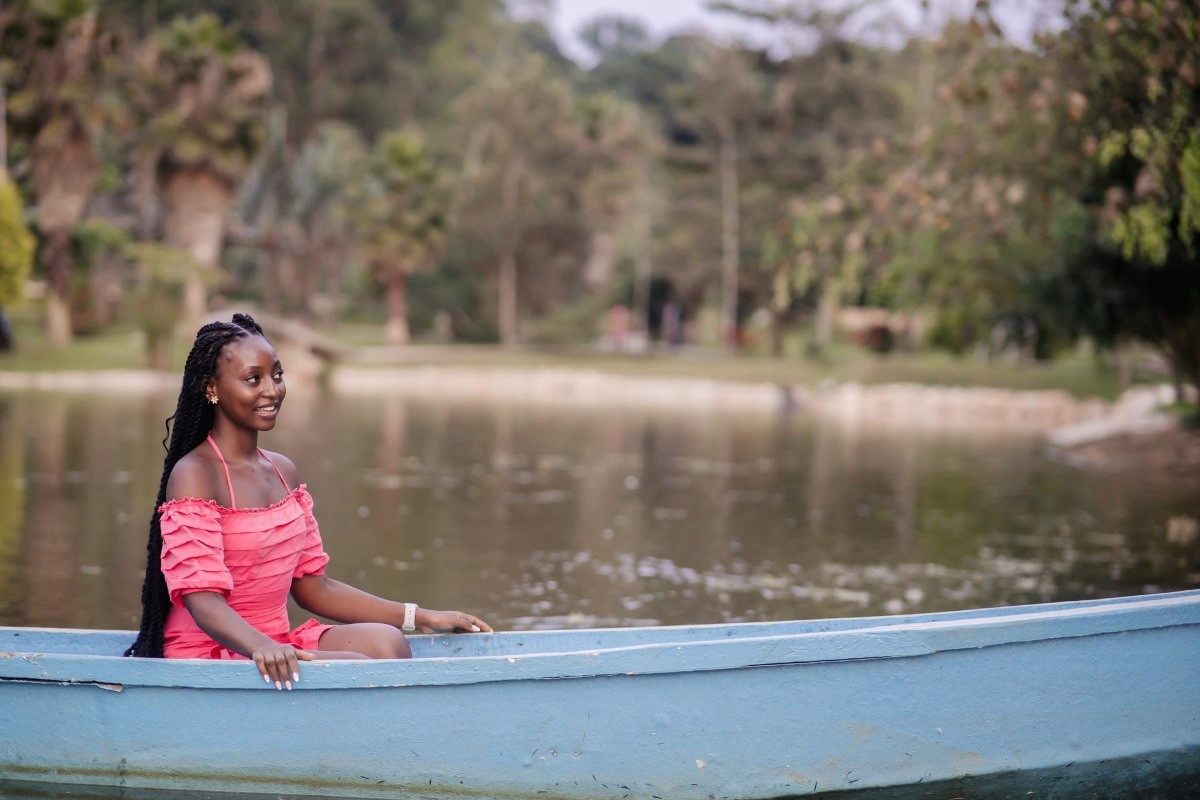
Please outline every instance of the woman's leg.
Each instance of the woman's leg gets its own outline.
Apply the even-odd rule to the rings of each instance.
[[[411,658],[411,649],[404,634],[396,627],[381,623],[354,623],[335,626],[324,632],[319,638],[319,650],[324,651],[347,651],[358,654],[362,657],[381,659],[402,659]]]

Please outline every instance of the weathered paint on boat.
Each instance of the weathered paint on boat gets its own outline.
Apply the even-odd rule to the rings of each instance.
[[[1140,597],[899,617],[413,638],[414,661],[304,663],[299,685],[291,692],[269,689],[249,663],[121,659],[131,633],[0,627],[0,775],[10,780],[169,789],[358,796],[451,794],[488,797],[625,798],[769,798],[950,781],[965,777],[1064,776],[1087,765],[1132,764],[1174,781],[1200,777],[1200,590]]]

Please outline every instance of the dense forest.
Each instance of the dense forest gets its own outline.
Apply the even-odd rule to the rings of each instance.
[[[839,314],[861,308],[872,348],[936,346],[960,353],[1015,350],[1046,359],[1084,337],[1103,348],[1137,340],[1158,347],[1181,381],[1200,386],[1200,9],[1185,0],[1057,0],[1029,41],[1011,41],[997,22],[1006,0],[977,0],[965,18],[942,15],[938,0],[911,0],[915,23],[893,14],[899,1],[732,0],[709,5],[768,31],[749,45],[684,34],[657,42],[635,19],[601,15],[578,33],[592,55],[585,67],[566,57],[548,30],[552,3],[475,0],[5,0],[0,5],[0,56],[6,177],[0,179],[0,308],[37,302],[53,342],[135,321],[153,344],[215,303],[241,300],[325,328],[351,318],[377,321],[395,345],[418,339],[539,343],[590,341],[623,306],[633,333],[655,340],[696,340],[702,319],[712,320],[711,344],[735,348],[751,326],[782,354],[786,334],[803,329],[813,353],[830,343]]]

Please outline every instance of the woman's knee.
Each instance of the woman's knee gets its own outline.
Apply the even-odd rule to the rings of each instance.
[[[411,649],[405,635],[398,629],[393,626],[381,623],[357,623],[338,626],[329,630],[321,637],[320,644],[321,649],[349,651],[359,653],[374,659],[404,659],[411,658]]]
[[[407,659],[412,657],[411,647],[404,633],[393,626],[381,624],[377,642],[377,654],[371,657],[386,659]]]

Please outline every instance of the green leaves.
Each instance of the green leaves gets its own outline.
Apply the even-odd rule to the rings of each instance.
[[[23,204],[16,186],[6,175],[0,173],[0,309],[24,298],[26,280],[32,266],[36,240],[23,219]]]
[[[1111,235],[1120,248],[1123,259],[1132,262],[1142,261],[1151,265],[1160,266],[1166,261],[1169,246],[1171,210],[1153,203],[1134,204],[1126,213],[1119,215],[1112,224]]]
[[[272,83],[270,66],[263,57],[242,47],[234,34],[209,13],[194,17],[176,19],[143,44],[129,76],[132,100],[143,121],[139,150],[157,159],[160,170],[203,168],[233,186],[239,181],[266,141],[266,110]]]
[[[1189,136],[1187,144],[1180,158],[1180,174],[1182,193],[1178,236],[1185,243],[1189,256],[1196,258],[1195,240],[1200,232],[1200,132],[1194,131]]]

